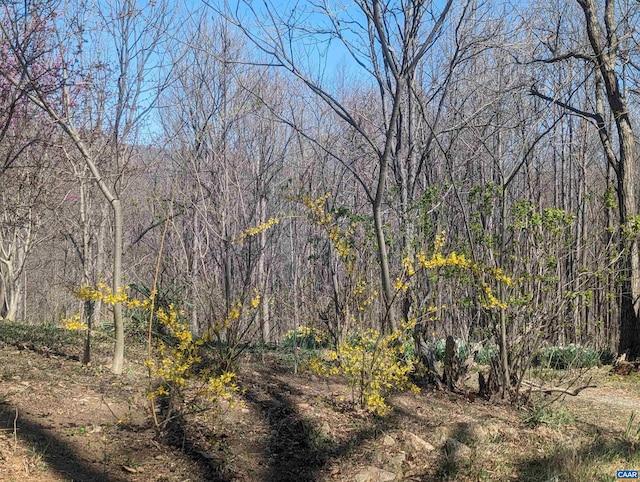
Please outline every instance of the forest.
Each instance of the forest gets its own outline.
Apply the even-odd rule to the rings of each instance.
[[[246,353],[289,346],[296,367],[324,376],[339,374],[348,379],[362,408],[383,414],[387,391],[417,388],[413,381],[461,393],[470,363],[484,359],[479,391],[486,399],[516,403],[529,382],[525,375],[543,351],[562,346],[587,351],[606,362],[640,359],[640,172],[636,138],[640,84],[640,4],[632,0],[511,1],[477,0],[234,1],[116,0],[3,0],[0,21],[0,332],[14,322],[27,323],[33,331],[64,328],[82,337],[82,363],[92,363],[92,340],[107,336],[112,347],[110,372],[120,376],[135,357],[127,355],[131,343],[146,343],[151,403],[171,400],[154,427],[162,432],[180,407],[171,405],[207,357],[207,397],[227,400],[240,389],[233,380]],[[305,358],[306,348],[324,349],[324,358]],[[589,383],[565,389],[580,392]]]

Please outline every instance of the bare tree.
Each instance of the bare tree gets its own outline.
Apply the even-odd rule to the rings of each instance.
[[[11,168],[2,175],[2,193],[0,197],[1,208],[0,213],[0,318],[14,320],[21,311],[23,319],[27,314],[22,308],[20,301],[24,300],[25,274],[27,259],[38,242],[43,235],[42,224],[51,217],[53,201],[52,197],[59,193],[51,177],[57,163],[48,145],[35,145],[21,150],[23,155],[29,155],[28,161],[14,161]]]
[[[439,10],[434,3],[419,0],[406,3],[384,3],[377,0],[364,0],[355,2],[352,8],[340,9],[328,3],[300,5],[290,16],[280,14],[273,4],[266,2],[260,7],[244,2],[245,10],[251,12],[251,26],[232,8],[224,14],[264,53],[267,62],[289,71],[332,109],[343,122],[361,139],[363,147],[376,159],[376,175],[371,184],[356,172],[352,173],[359,181],[368,198],[374,222],[383,301],[382,327],[386,329],[395,328],[397,316],[392,306],[394,297],[389,262],[389,251],[384,230],[384,205],[390,169],[397,153],[402,151],[401,144],[407,142],[401,117],[408,118],[407,99],[416,70],[436,41],[453,2],[448,0]],[[375,86],[381,120],[370,119],[353,110],[313,73],[305,69],[300,60],[305,40],[309,35],[315,35],[318,40],[324,38],[338,39],[355,64],[367,74]],[[305,7],[324,16],[326,28],[321,31],[314,27],[297,23],[297,17]],[[348,166],[350,160],[335,156]]]
[[[627,69],[623,67],[628,64],[635,68],[634,32],[629,28],[628,19],[632,17],[637,6],[621,5],[621,11],[616,14],[616,1],[606,0],[602,3],[591,0],[576,0],[584,16],[583,33],[586,37],[586,44],[573,45],[562,42],[558,35],[543,44],[546,53],[539,55],[536,61],[547,63],[581,62],[589,67],[588,75],[593,75],[593,106],[591,110],[584,109],[561,99],[557,93],[547,94],[533,86],[532,94],[564,108],[567,112],[589,120],[596,128],[605,158],[615,174],[619,224],[618,241],[622,255],[620,263],[622,282],[620,293],[620,312],[618,353],[625,353],[632,358],[640,356],[640,249],[638,242],[637,220],[639,213],[637,187],[639,176],[635,136],[630,107],[625,90]],[[566,33],[566,28],[558,21],[557,33]],[[614,128],[608,121],[609,117],[613,120]]]
[[[0,180],[2,184],[0,223],[0,318],[14,320],[18,314],[22,299],[26,303],[24,294],[26,261],[41,234],[40,229],[42,222],[50,211],[52,198],[55,194],[57,158],[51,140],[55,135],[55,128],[44,115],[32,106],[23,91],[7,79],[0,77]],[[0,48],[0,55],[3,60],[2,70],[17,76],[21,67],[11,59],[10,46],[4,43]],[[39,74],[46,78],[50,73],[45,70]],[[23,308],[22,317],[27,314]]]
[[[111,206],[113,219],[112,288],[115,293],[122,290],[123,215],[120,195],[123,171],[126,166],[136,128],[154,104],[154,90],[159,87],[155,84],[152,69],[169,18],[161,5],[149,6],[140,11],[137,2],[130,0],[116,0],[111,3],[100,4],[93,18],[87,15],[83,8],[73,9],[71,4],[28,2],[22,7],[18,7],[12,2],[3,2],[4,10],[1,27],[2,40],[10,47],[10,69],[3,66],[1,74],[60,127],[77,149],[106,200]],[[105,122],[98,126],[76,126],[77,94],[81,89],[95,89],[99,79],[104,79],[106,88],[96,95],[98,109],[102,111],[95,117]],[[115,344],[112,371],[118,375],[122,372],[124,361],[124,325],[122,305],[118,303],[114,307]],[[115,58],[103,58],[93,71],[89,70],[76,59],[81,57],[88,35],[96,47],[109,44],[115,53]],[[99,167],[98,158],[108,152],[112,158],[115,177],[110,179]],[[106,134],[101,145],[94,145],[87,136],[94,128],[103,129]]]

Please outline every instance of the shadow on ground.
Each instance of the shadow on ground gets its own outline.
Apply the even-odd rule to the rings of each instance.
[[[21,413],[19,409],[16,416],[16,408],[0,401],[0,429],[8,433],[13,433],[15,420],[15,432],[20,446],[26,449],[36,457],[52,471],[59,475],[62,480],[71,480],[75,482],[124,482],[132,479],[125,474],[117,475],[118,471],[124,470],[120,464],[111,462],[103,465],[99,462],[86,460],[80,457],[74,450],[73,445],[67,442],[40,420],[36,420],[28,414]],[[188,472],[200,481],[215,482],[229,482],[222,474],[223,464],[214,457],[199,449],[189,436],[183,432],[181,426],[177,424],[180,428],[172,433],[170,444],[178,449],[192,461]],[[133,432],[139,431],[139,427],[129,429]],[[132,446],[130,448],[134,453],[138,448]]]
[[[260,410],[271,429],[271,436],[267,444],[265,457],[269,466],[263,482],[310,482],[319,480],[321,473],[328,462],[345,457],[366,440],[374,438],[392,423],[391,419],[380,419],[379,423],[373,424],[355,434],[347,440],[337,443],[324,435],[320,429],[300,414],[290,395],[294,388],[265,373],[260,380],[252,380],[244,392],[244,401]]]
[[[52,470],[66,480],[72,480],[76,482],[125,482],[125,478],[116,477],[98,469],[87,461],[83,460],[76,455],[70,445],[50,430],[30,417],[17,412],[17,419],[15,407],[0,403],[0,428],[9,432],[13,432],[15,419],[16,434],[18,439],[23,445],[30,446],[33,452],[42,457],[42,461]]]
[[[203,450],[195,437],[189,433],[186,432],[184,428],[188,425],[181,417],[176,417],[171,424],[168,434],[166,436],[166,442],[170,445],[182,451],[186,456],[190,458],[198,472],[198,480],[209,482],[228,482],[231,480],[226,474],[226,462],[223,456],[219,456],[208,451]],[[192,432],[204,431],[208,432],[207,428],[195,427]]]
[[[518,464],[516,471],[519,480],[525,482],[537,482],[541,480],[565,480],[569,481],[588,480],[616,480],[616,470],[638,470],[640,466],[640,446],[622,438],[599,435],[592,443],[588,443],[576,448],[565,446],[559,447],[550,454],[524,459]],[[604,479],[596,474],[596,469],[604,462],[610,461],[612,465],[610,479]]]

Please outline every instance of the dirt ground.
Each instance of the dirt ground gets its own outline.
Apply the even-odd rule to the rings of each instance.
[[[483,480],[615,480],[615,469],[640,469],[636,440],[627,429],[632,411],[640,411],[640,379],[636,374],[626,378],[607,375],[607,367],[592,371],[594,387],[555,403],[538,417],[543,423],[531,423],[536,414],[508,406],[497,406],[473,397],[430,391],[399,394],[392,399],[394,410],[387,417],[374,417],[358,410],[348,402],[348,388],[334,379],[330,382],[307,373],[293,374],[291,368],[273,353],[246,360],[238,379],[243,389],[236,406],[226,408],[214,423],[194,415],[169,442],[155,440],[144,396],[144,368],[139,358],[130,353],[126,371],[120,378],[109,374],[106,355],[85,368],[72,350],[53,352],[42,347],[0,343],[0,481],[266,481]]]

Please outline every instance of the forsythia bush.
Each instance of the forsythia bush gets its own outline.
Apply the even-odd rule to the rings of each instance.
[[[375,330],[361,331],[350,337],[340,337],[341,341],[335,349],[326,353],[324,358],[313,359],[310,363],[310,370],[322,375],[340,374],[346,377],[351,389],[353,398],[365,409],[378,414],[384,414],[389,408],[384,399],[391,390],[418,389],[408,378],[415,368],[415,352],[412,358],[406,354],[415,351],[412,333],[415,322],[405,322],[401,329],[385,336]],[[398,300],[418,282],[418,274],[429,276],[459,277],[473,286],[480,305],[486,310],[505,310],[508,305],[497,297],[492,286],[510,285],[514,282],[502,269],[482,265],[463,253],[452,251],[445,254],[445,232],[437,234],[432,252],[418,251],[403,258],[401,270],[392,285]],[[377,305],[378,291],[371,288],[363,275],[357,269],[358,264],[354,248],[356,225],[352,222],[340,221],[338,211],[328,212],[324,207],[331,194],[326,194],[316,199],[304,194],[298,197],[306,209],[309,220],[324,230],[332,245],[338,259],[342,262],[346,280],[343,291],[342,304],[358,308],[350,311],[350,317],[345,325],[354,326],[360,321],[367,322],[366,313]],[[428,307],[427,317],[432,317],[437,309]]]
[[[196,339],[184,319],[184,313],[171,304],[166,308],[156,308],[154,303],[156,292],[152,291],[149,297],[143,300],[132,298],[122,289],[115,295],[109,287],[101,283],[95,288],[84,286],[74,291],[75,296],[82,300],[101,301],[108,304],[122,303],[128,309],[142,309],[152,320],[154,316],[162,326],[170,342],[158,340],[156,344],[150,345],[145,365],[149,371],[149,387],[147,395],[150,401],[150,409],[157,429],[164,429],[167,423],[178,414],[185,395],[184,389],[189,381],[195,382],[199,387],[196,393],[196,397],[209,403],[211,407],[216,407],[221,399],[231,400],[234,393],[238,392],[239,388],[235,381],[235,374],[230,372],[216,374],[209,370],[197,370],[196,366],[201,361],[200,350],[205,341],[211,337],[210,333],[201,338]],[[76,330],[86,330],[87,326],[81,322],[80,314],[62,321],[66,328]],[[158,419],[155,408],[155,400],[163,396],[165,408],[162,419]],[[229,318],[235,315],[231,312]]]
[[[199,353],[201,347],[208,337],[194,339],[188,324],[184,322],[182,317],[183,313],[176,310],[172,303],[166,311],[161,308],[156,310],[155,314],[158,320],[172,338],[176,340],[175,344],[168,345],[160,340],[158,344],[158,358],[148,357],[145,363],[155,381],[157,388],[149,392],[149,397],[166,396],[182,398],[180,391],[189,379],[197,379],[201,381],[204,376],[205,386],[198,391],[198,395],[215,404],[220,399],[230,400],[233,394],[238,391],[238,387],[234,382],[235,374],[228,372],[213,376],[208,369],[196,374],[194,368],[201,360]]]
[[[473,261],[464,254],[453,251],[445,256],[442,251],[445,241],[445,232],[436,236],[433,253],[429,256],[421,251],[410,257],[403,258],[403,273],[401,277],[397,277],[393,286],[396,291],[407,291],[411,286],[411,280],[420,269],[431,271],[448,270],[471,274],[478,289],[482,307],[487,310],[507,308],[507,304],[496,297],[489,283],[485,280],[489,280],[509,286],[513,285],[513,280],[500,268],[487,267]]]
[[[308,367],[311,371],[323,376],[332,375],[340,375],[346,378],[350,388],[353,401],[358,403],[362,408],[379,415],[384,415],[390,408],[386,402],[386,398],[390,392],[397,390],[419,391],[418,387],[408,378],[414,369],[414,360],[406,355],[407,340],[411,340],[411,333],[415,322],[405,324],[402,328],[383,337],[377,330],[370,329],[349,337],[334,350],[327,351],[322,358],[318,357],[311,360]]]
[[[328,341],[326,334],[315,328],[307,326],[300,326],[296,329],[289,330],[283,337],[283,345],[286,347],[292,347],[296,346],[305,349],[317,349],[327,345]]]

